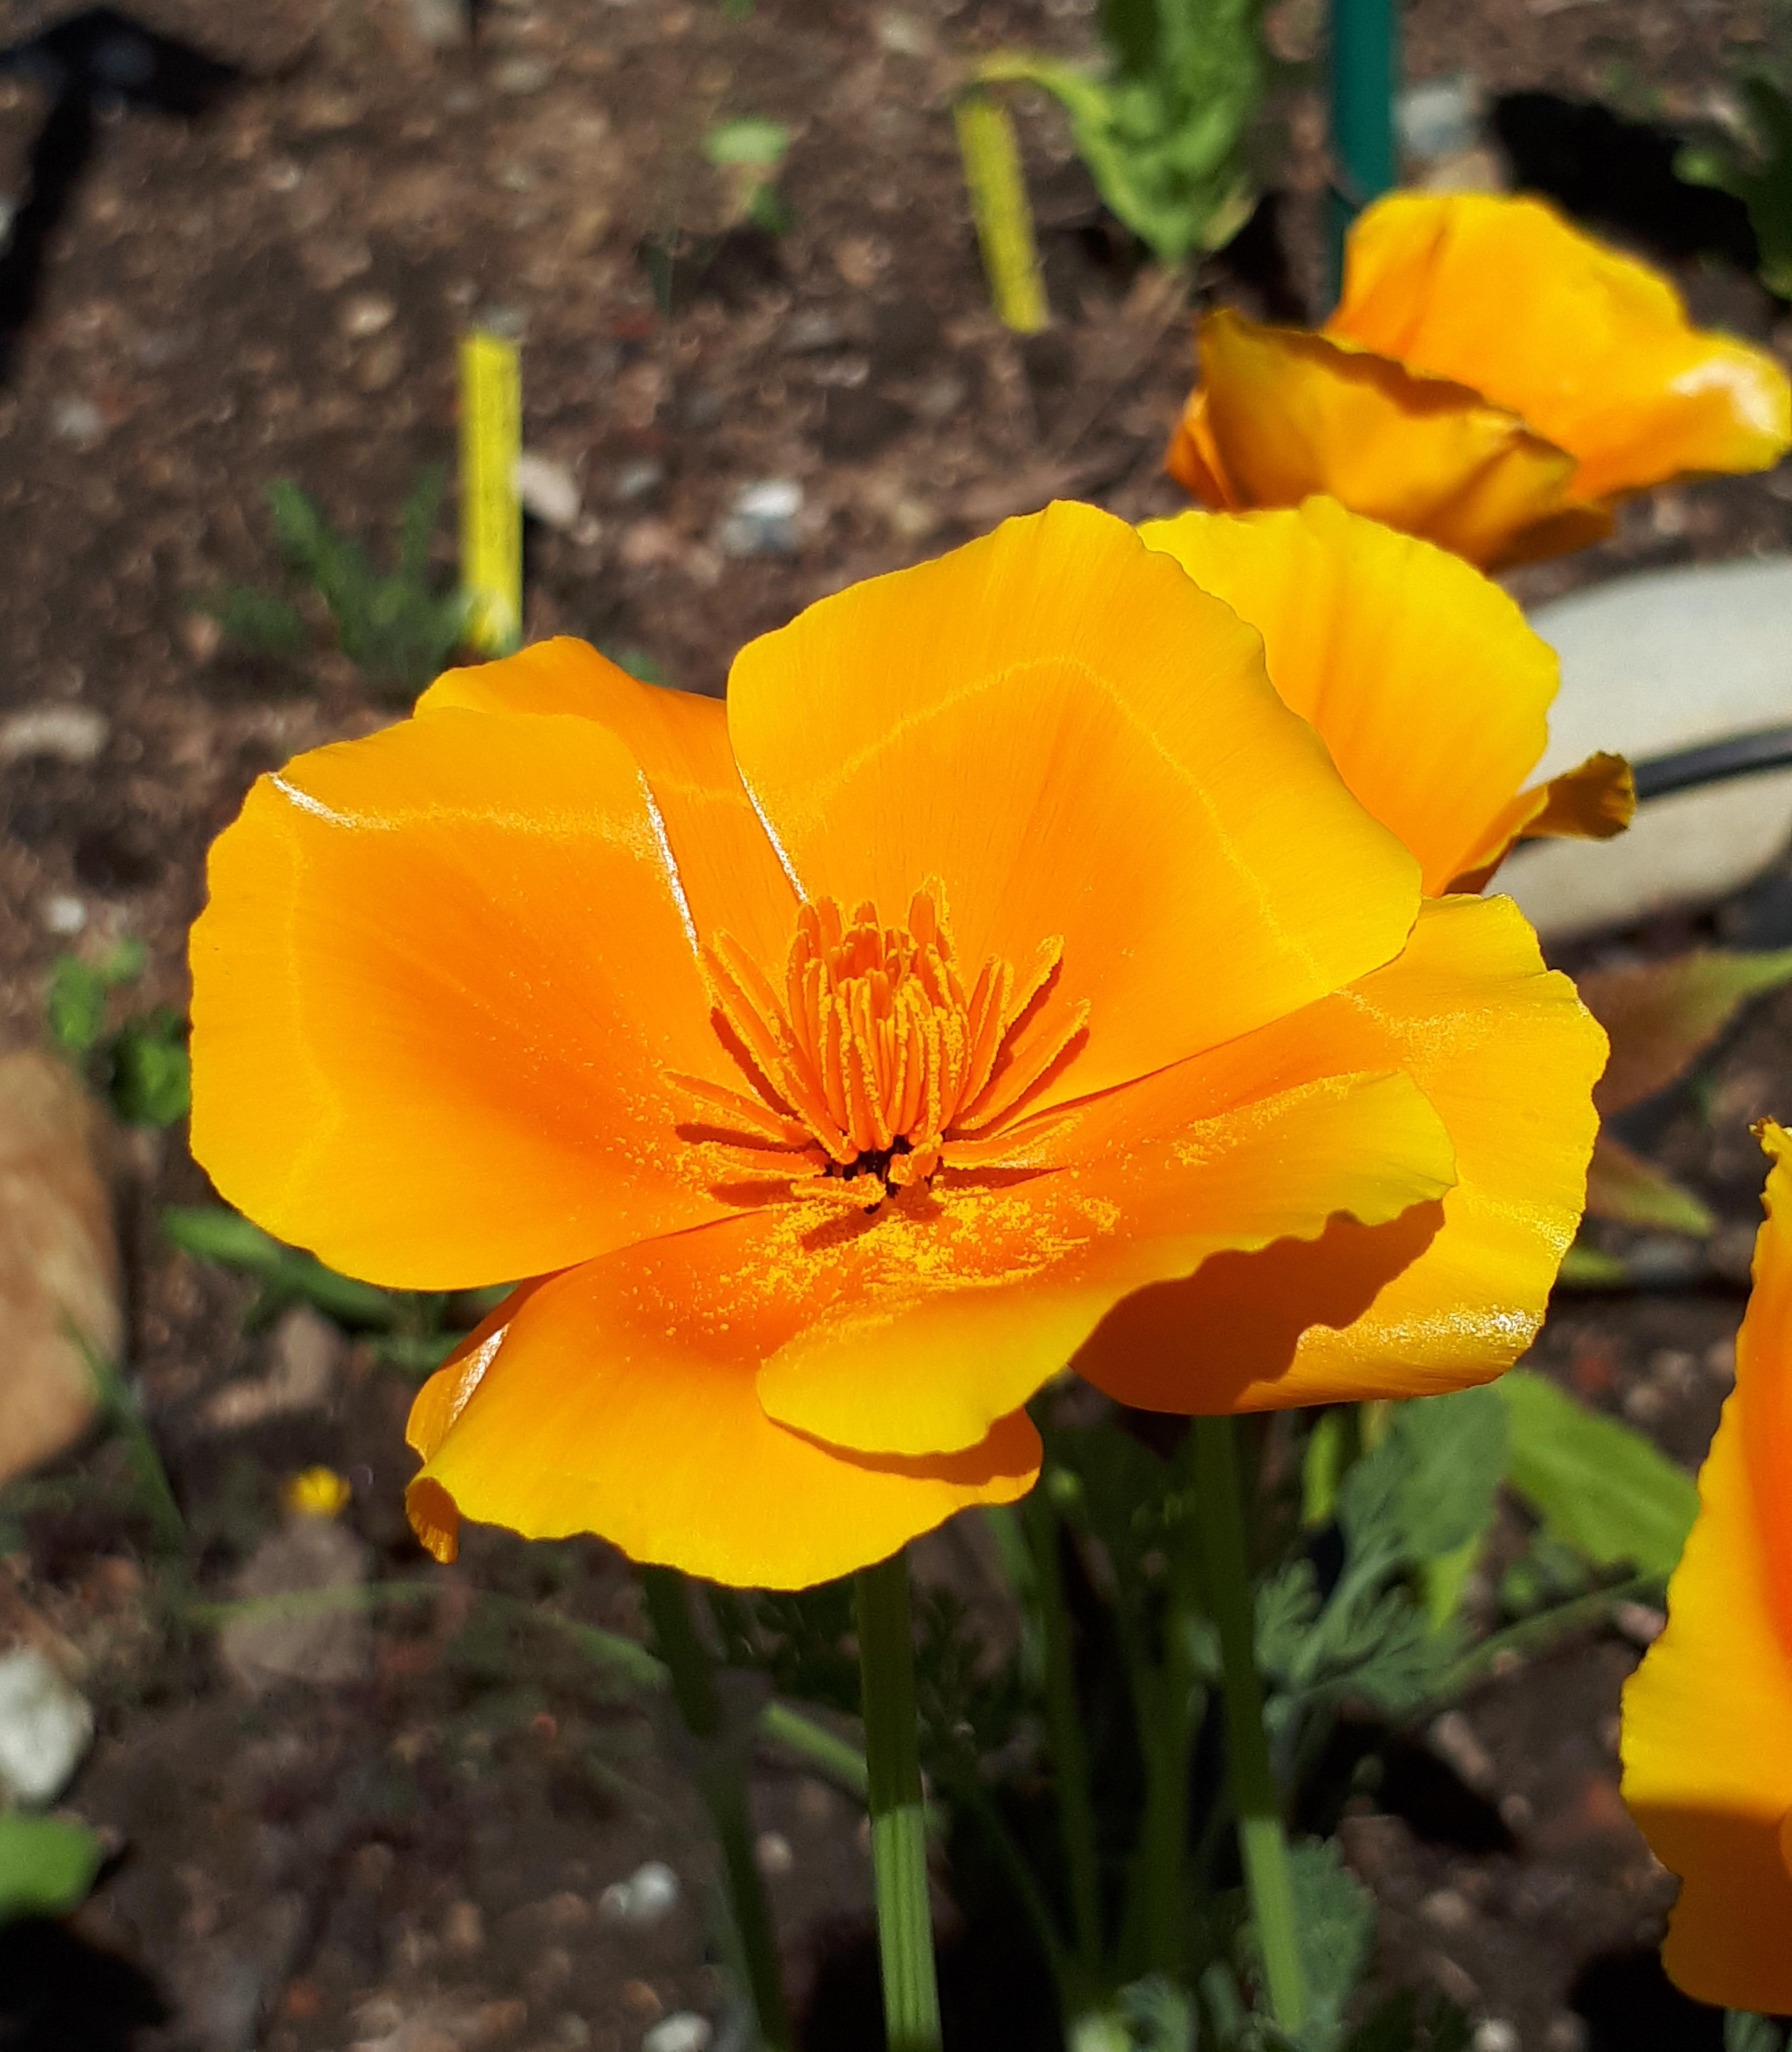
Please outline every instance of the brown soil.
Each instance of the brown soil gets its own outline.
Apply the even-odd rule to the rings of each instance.
[[[1050,108],[1020,104],[1057,325],[1023,346],[988,311],[946,109],[958,59],[1005,41],[1085,50],[1087,2],[760,0],[743,20],[708,0],[509,0],[482,8],[477,47],[430,53],[405,0],[145,0],[142,17],[244,73],[209,116],[102,108],[0,397],[0,708],[91,707],[109,723],[96,761],[29,760],[0,770],[0,1036],[37,1038],[45,972],[78,906],[83,951],[134,934],[150,946],[147,1001],[185,1002],[184,931],[202,901],[203,852],[261,769],[393,715],[339,657],[289,669],[220,643],[193,601],[228,581],[276,581],[262,490],[286,476],[381,550],[417,468],[453,454],[456,335],[479,318],[522,337],[526,444],[571,468],[585,516],[569,532],[530,527],[526,627],[644,653],[677,685],[717,693],[738,644],[844,582],[927,555],[1057,494],[1091,497],[1133,519],[1180,504],[1158,464],[1191,363],[1183,307],[1105,220]],[[33,1516],[0,1584],[12,1636],[51,1634],[83,1664],[102,1735],[71,1799],[120,1849],[68,1951],[0,1946],[0,2042],[8,2046],[622,2052],[664,2011],[721,2011],[698,1886],[713,1866],[700,1815],[637,1704],[538,1631],[472,1629],[470,1592],[487,1588],[623,1631],[638,1629],[627,1570],[597,1543],[538,1548],[479,1534],[425,1603],[380,1613],[362,1679],[256,1696],[231,1681],[208,1639],[166,1632],[114,1444],[68,1466],[68,1501]],[[1383,1901],[1383,1971],[1516,2024],[1524,2050],[1712,2043],[1649,1965],[1669,1893],[1617,1800],[1614,1713],[1634,1646],[1601,1636],[1485,1685],[1462,1709],[1486,1760],[1477,1789],[1352,1818],[1349,1854]],[[134,1380],[192,1525],[200,1584],[214,1593],[278,1520],[281,1482],[312,1460],[352,1478],[347,1522],[381,1581],[424,1571],[401,1514],[407,1381],[349,1349],[324,1406],[276,1424],[227,1431],[206,1421],[208,1399],[263,1361],[244,1288],[158,1239],[155,1208],[207,1194],[178,1135],[133,1141],[124,1170]],[[1648,1137],[1728,1220],[1715,1279],[1692,1294],[1563,1305],[1539,1346],[1543,1364],[1695,1462],[1716,1422],[1759,1175],[1745,1122],[1782,1101],[1791,1001],[1766,1007]],[[1634,113],[1694,116],[1775,25],[1767,0],[1414,0],[1406,22],[1411,77],[1469,70],[1489,88],[1618,96]],[[759,1821],[792,1854],[772,1888],[799,1995],[824,1964],[838,2015],[869,1899],[867,1854],[852,1807],[793,1763],[766,1761],[754,1789]],[[1530,599],[1634,565],[1786,546],[1792,493],[1785,477],[1689,486],[1629,509],[1612,543],[1518,581]],[[1317,285],[1319,104],[1297,85],[1283,91],[1285,282],[1219,264],[1208,288],[1278,312]],[[728,227],[726,190],[697,146],[714,119],[751,112],[792,124],[787,234]],[[795,550],[742,559],[718,532],[741,485],[773,477],[804,490]],[[597,1898],[651,1856],[686,1882],[679,1909],[646,1933],[603,1921]],[[1682,260],[1676,271],[1701,315],[1760,336],[1777,309],[1739,272]],[[16,193],[45,104],[41,84],[0,72],[0,190]],[[1792,939],[1784,883],[1728,909],[1720,930],[1759,944]],[[1274,29],[1284,56],[1311,54],[1318,0],[1280,0]],[[85,2022],[24,2020],[61,1968]],[[0,0],[0,44],[67,10]],[[671,311],[662,311],[640,257],[648,243],[675,253]]]

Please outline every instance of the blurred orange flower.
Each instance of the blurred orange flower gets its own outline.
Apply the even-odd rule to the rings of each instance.
[[[1774,356],[1732,338],[1693,328],[1672,284],[1653,270],[1578,232],[1540,201],[1480,194],[1398,193],[1367,208],[1350,232],[1343,300],[1320,331],[1262,327],[1227,309],[1204,316],[1199,331],[1202,383],[1191,396],[1166,460],[1171,472],[1202,501],[1230,509],[1295,505],[1315,491],[1485,566],[1573,550],[1608,532],[1615,498],[1686,473],[1769,468],[1792,444],[1792,387]]]
[[[1276,697],[1254,631],[1110,516],[1061,504],[940,560],[829,597],[740,653],[722,705],[642,685],[566,640],[440,679],[401,725],[306,755],[258,785],[211,855],[210,901],[194,934],[194,1149],[233,1203],[340,1267],[401,1287],[524,1282],[422,1392],[413,1412],[413,1522],[444,1558],[464,1514],[541,1537],[594,1529],[636,1556],[732,1582],[796,1586],[878,1559],[964,1505],[1023,1494],[1039,1459],[1023,1404],[1078,1349],[1105,1380],[1116,1315],[1207,1264],[1294,1245],[1319,1256],[1315,1316],[1348,1323],[1434,1242],[1451,1249],[1418,1326],[1289,1369],[1287,1301],[1223,1315],[1260,1333],[1249,1375],[1199,1326],[1144,1340],[1156,1402],[1183,1412],[1430,1388],[1497,1373],[1524,1342],[1577,1219],[1603,1040],[1509,904],[1457,899],[1420,913],[1418,863],[1349,796],[1315,734]],[[1499,1205],[1441,1232],[1468,1158]]]
[[[1736,1380],[1700,1478],[1701,1507],[1668,1593],[1669,1623],[1625,1690],[1623,1721],[1624,1795],[1657,1858],[1684,1882],[1662,1954],[1669,1977],[1693,1998],[1741,2011],[1778,2015],[1792,2010],[1792,1134],[1766,1121],[1756,1131],[1771,1162],[1754,1263],[1754,1290],[1737,1341]]]

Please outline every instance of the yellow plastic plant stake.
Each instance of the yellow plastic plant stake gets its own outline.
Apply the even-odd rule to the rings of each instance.
[[[1035,333],[1047,327],[1050,319],[1014,127],[1006,108],[989,94],[972,90],[956,100],[953,112],[964,169],[992,299],[997,315],[1011,331],[1021,334]]]
[[[489,334],[473,330],[463,336],[460,345],[461,471],[461,575],[471,607],[467,638],[487,655],[500,656],[515,650],[521,636],[522,516],[515,474],[521,437],[520,361],[515,345]]]

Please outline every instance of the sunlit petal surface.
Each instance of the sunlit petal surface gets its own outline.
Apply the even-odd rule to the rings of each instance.
[[[1061,503],[933,562],[853,587],[743,650],[730,676],[728,718],[740,770],[804,891],[894,915],[927,876],[941,877],[961,957],[974,966],[992,957],[1023,964],[1047,936],[1062,941],[1064,988],[1089,1004],[1088,1046],[1057,1095],[1078,1095],[1133,1078],[1257,1026],[1390,958],[1402,942],[1418,906],[1417,865],[1350,800],[1309,727],[1290,716],[1265,680],[1258,636],[1121,524],[1088,507]]]
[[[471,1287],[561,1267],[616,1244],[719,1215],[706,1172],[673,1130],[683,1111],[665,1072],[722,1067],[687,910],[648,787],[628,748],[593,721],[564,715],[524,719],[453,709],[412,719],[362,741],[319,749],[260,781],[209,857],[209,903],[193,931],[194,1149],[224,1196],[270,1231],[354,1275],[405,1288]]]
[[[1499,564],[1584,545],[1610,531],[1609,513],[1570,501],[1575,460],[1527,426],[1521,418],[1461,384],[1417,374],[1396,362],[1321,333],[1261,326],[1227,308],[1204,315],[1199,332],[1201,386],[1190,400],[1167,461],[1172,474],[1208,503],[1234,510],[1296,506],[1313,493],[1327,493],[1360,513],[1427,538],[1478,565]]]
[[[969,1504],[1012,1502],[1037,1475],[1039,1442],[1024,1413],[1001,1420],[970,1450],[907,1460],[855,1457],[785,1430],[767,1418],[754,1392],[755,1366],[802,1313],[802,1293],[766,1287],[768,1272],[788,1280],[780,1216],[761,1212],[591,1263],[543,1284],[460,1363],[442,1369],[417,1400],[410,1435],[426,1463],[411,1486],[409,1509],[421,1535],[440,1557],[452,1557],[460,1516],[500,1524],[538,1538],[597,1529],[635,1557],[730,1583],[777,1587],[807,1586],[879,1559]]]
[[[1737,1342],[1736,1380],[1700,1480],[1701,1508],[1668,1594],[1669,1623],[1626,1687],[1624,1705],[1624,1794],[1657,1857],[1684,1882],[1662,1956],[1669,1975],[1688,1994],[1716,2005],[1768,2014],[1792,2011],[1792,1137],[1769,1123],[1761,1134],[1773,1164],[1767,1185],[1767,1219],[1756,1242],[1752,1295]]]
[[[1219,1255],[1189,1282],[1142,1290],[1115,1308],[1075,1360],[1078,1370],[1120,1399],[1147,1408],[1199,1412],[1309,1404],[1343,1397],[1418,1396],[1488,1380],[1512,1364],[1539,1328],[1559,1263],[1578,1224],[1596,1122],[1589,1098],[1605,1055],[1605,1038],[1563,976],[1544,971],[1532,933],[1509,900],[1457,898],[1428,905],[1402,958],[1352,989],[1266,1032],[1251,1056],[1262,1074],[1291,1084],[1324,1061],[1401,1067],[1425,1092],[1451,1137],[1458,1180],[1438,1206],[1422,1206],[1378,1231],[1340,1221],[1312,1246],[1287,1241],[1254,1255]]]
[[[1792,396],[1785,373],[1770,354],[1727,336],[1694,329],[1674,288],[1660,273],[1579,232],[1540,201],[1487,194],[1398,193],[1360,216],[1348,238],[1344,293],[1327,331],[1418,370],[1469,386],[1575,457],[1575,497],[1590,501],[1692,472],[1743,472],[1771,467],[1792,441]]]
[[[1426,894],[1440,895],[1476,857],[1547,744],[1547,711],[1559,683],[1557,660],[1504,592],[1454,554],[1348,511],[1323,496],[1293,510],[1236,516],[1191,513],[1141,527],[1147,546],[1173,555],[1202,589],[1224,600],[1263,636],[1270,679],[1285,703],[1317,728],[1352,793],[1420,860]]]

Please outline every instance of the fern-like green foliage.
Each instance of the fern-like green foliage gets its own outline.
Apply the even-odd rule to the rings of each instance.
[[[339,649],[378,687],[392,695],[413,696],[446,667],[464,640],[470,606],[465,593],[439,588],[430,576],[430,546],[446,486],[446,469],[437,464],[422,472],[402,507],[398,562],[391,574],[379,573],[361,542],[335,529],[311,498],[290,480],[277,480],[268,488],[267,500],[277,543],[292,582],[315,590],[330,614]],[[234,586],[205,602],[205,608],[229,636],[259,652],[290,661],[311,646],[311,633],[299,609],[285,597],[252,587]]]
[[[146,952],[140,941],[127,941],[96,965],[65,954],[53,964],[45,1003],[45,1024],[51,1040],[80,1068],[88,1083],[126,1124],[166,1127],[186,1116],[191,1093],[185,1020],[167,1006],[129,1016],[115,1030],[109,1030],[110,995],[137,981],[146,965]]]
[[[978,65],[975,76],[981,84],[1025,83],[1039,86],[1058,100],[1070,119],[1074,140],[1106,205],[1168,267],[1224,246],[1247,221],[1257,196],[1244,146],[1266,91],[1269,66],[1261,25],[1262,0],[1103,0],[1100,23],[1108,61],[1099,73],[1037,53],[999,52]]]
[[[1744,201],[1759,248],[1759,276],[1768,290],[1782,300],[1792,301],[1792,100],[1774,81],[1757,75],[1742,82],[1746,132],[1735,139],[1688,146],[1679,153],[1673,168],[1684,182],[1727,191]]]

